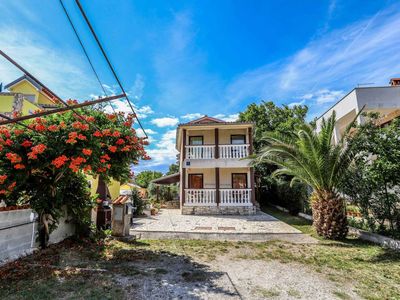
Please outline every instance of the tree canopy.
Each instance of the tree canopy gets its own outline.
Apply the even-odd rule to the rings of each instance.
[[[139,173],[135,176],[135,183],[144,188],[147,188],[152,180],[162,177],[163,175],[161,172],[155,171],[146,170]]]
[[[258,105],[255,103],[248,105],[245,111],[239,114],[239,121],[255,122],[254,147],[256,151],[260,150],[265,144],[263,137],[264,133],[274,131],[282,133],[291,131],[298,125],[304,123],[308,110],[307,106],[299,105],[291,107],[284,105],[280,107],[276,105],[271,101],[267,102],[263,101]]]

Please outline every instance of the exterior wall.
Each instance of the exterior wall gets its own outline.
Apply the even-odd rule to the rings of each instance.
[[[215,143],[215,138],[214,129],[204,130],[193,130],[191,129],[187,131],[186,144],[187,145],[189,145],[190,137],[191,136],[203,136],[203,144],[206,145],[214,145]]]
[[[230,168],[228,169],[220,169],[220,188],[232,188],[232,173],[246,173],[247,175],[247,187],[250,188],[251,188],[250,177],[250,170],[247,168]]]
[[[0,95],[0,112],[10,112],[12,111],[12,107],[14,102],[14,95]]]
[[[35,220],[35,215],[31,209],[23,209],[25,210],[4,211],[0,213],[0,264],[10,260],[13,260],[25,255],[29,254],[38,247],[38,243],[36,241],[38,224]],[[57,229],[53,231],[50,235],[49,243],[57,243],[74,234],[75,228],[73,224],[69,223],[67,217],[62,217],[60,221]]]
[[[120,195],[120,184],[119,182],[112,179],[110,183],[109,182],[108,187],[110,194],[112,201]]]
[[[191,169],[185,169],[187,170],[186,175],[186,179],[185,177],[186,185],[185,183],[186,188],[189,188],[189,181],[188,183],[189,174],[203,174],[203,182],[204,188],[216,188],[215,181],[215,169],[207,168],[209,169],[195,169],[189,168]]]
[[[224,145],[232,144],[231,143],[231,135],[245,135],[246,137],[246,143],[248,143],[249,139],[246,129],[232,129],[226,130],[228,129],[220,129],[219,132],[219,144]]]
[[[26,94],[35,95],[35,102],[37,102],[39,97],[39,93],[38,91],[32,84],[25,80],[23,80],[9,89],[9,90],[13,92],[18,93]]]
[[[22,115],[29,115],[33,113],[35,111],[41,108],[37,106],[25,99],[23,100],[22,111]]]
[[[358,112],[358,105],[357,100],[356,89],[352,91],[327,111],[316,121],[316,130],[318,133],[321,129],[322,121],[323,117],[326,121],[332,114],[334,110],[335,111],[337,120],[341,119],[344,116],[350,112],[354,110],[354,111]]]

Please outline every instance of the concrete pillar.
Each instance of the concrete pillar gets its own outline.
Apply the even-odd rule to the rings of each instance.
[[[216,193],[216,203],[218,207],[220,203],[220,194],[219,190],[220,186],[220,177],[219,168],[215,168],[215,177]]]

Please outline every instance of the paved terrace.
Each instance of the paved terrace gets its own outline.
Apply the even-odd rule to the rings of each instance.
[[[255,215],[243,216],[230,216],[226,215],[212,216],[186,215],[182,215],[179,209],[162,209],[158,215],[134,219],[134,223],[129,234],[145,239],[193,239],[216,240],[247,241],[257,241],[282,240],[297,243],[317,243],[315,239],[302,233],[293,227],[267,214],[261,212]]]

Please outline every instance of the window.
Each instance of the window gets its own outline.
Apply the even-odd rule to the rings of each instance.
[[[203,136],[190,136],[189,139],[189,145],[203,145]]]
[[[245,173],[232,173],[232,188],[235,189],[243,189],[247,188],[247,174]]]
[[[203,189],[203,174],[189,174],[189,189]]]
[[[246,139],[245,135],[231,135],[231,144],[244,144],[246,143]]]

